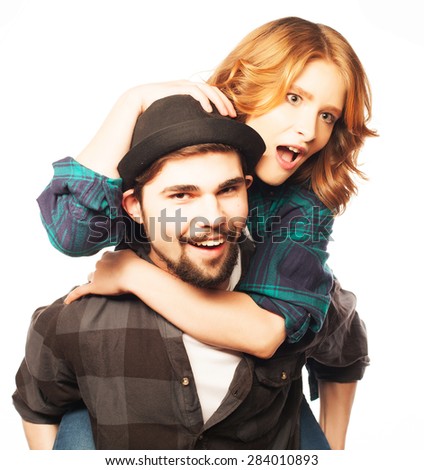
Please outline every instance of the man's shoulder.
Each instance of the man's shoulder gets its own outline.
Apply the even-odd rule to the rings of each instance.
[[[48,333],[56,336],[65,335],[86,331],[96,331],[129,328],[132,323],[136,328],[138,322],[146,324],[146,317],[153,317],[152,312],[144,303],[134,296],[130,295],[124,295],[115,297],[88,295],[69,304],[64,303],[65,297],[61,297],[48,306],[39,308],[35,312],[32,319],[31,328],[44,336]]]

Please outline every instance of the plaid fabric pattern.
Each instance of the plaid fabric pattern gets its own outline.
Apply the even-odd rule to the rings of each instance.
[[[91,255],[106,247],[116,245],[122,237],[122,224],[117,223],[121,214],[122,193],[121,188],[121,179],[111,179],[96,173],[80,164],[69,156],[53,164],[54,175],[52,180],[37,199],[40,209],[42,222],[47,232],[50,241],[54,247],[65,254],[72,256],[82,256]]]
[[[133,296],[110,297],[88,296],[66,306],[61,298],[48,307],[40,308],[34,313],[27,338],[26,355],[16,376],[17,389],[13,396],[14,405],[22,418],[29,422],[50,424],[59,422],[64,413],[84,403],[90,414],[97,449],[298,449],[298,413],[303,394],[301,370],[308,357],[313,378],[346,382],[360,379],[368,362],[363,326],[356,313],[354,295],[340,289],[333,296],[346,308],[332,307],[321,331],[316,335],[309,332],[297,344],[284,343],[270,360],[262,360],[245,355],[238,366],[226,396],[218,409],[207,422],[203,423],[195,382],[180,331]]]
[[[15,407],[25,420],[38,423],[54,423],[59,421],[64,412],[84,402],[90,412],[97,449],[227,449],[269,448],[275,441],[277,432],[287,418],[292,425],[282,445],[292,447],[296,439],[297,431],[294,408],[286,409],[285,402],[290,397],[291,401],[301,397],[301,365],[295,360],[288,357],[286,362],[271,361],[265,367],[258,363],[256,373],[253,358],[243,358],[221,408],[204,425],[193,376],[182,340],[181,332],[150,310],[137,299],[89,297],[66,307],[60,299],[46,309],[40,309],[34,315],[27,342],[26,356],[17,375],[17,390],[14,396]],[[263,408],[261,419],[257,418],[257,410]]]
[[[247,292],[261,307],[285,317],[288,341],[293,342],[299,341],[309,328],[314,332],[321,330],[330,302],[330,292],[333,282],[333,275],[326,263],[328,258],[327,247],[333,224],[333,215],[319,200],[313,192],[301,187],[288,184],[277,187],[271,187],[257,181],[250,192],[250,201],[249,229],[256,245],[255,253],[251,260],[247,274],[239,284],[236,290]]]

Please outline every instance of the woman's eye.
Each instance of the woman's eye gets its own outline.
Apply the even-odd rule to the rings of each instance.
[[[334,115],[330,113],[325,112],[321,114],[323,121],[329,124],[333,124],[336,120],[335,116]]]
[[[291,103],[292,104],[296,104],[300,102],[301,101],[301,97],[299,95],[292,93],[288,93],[287,96],[287,101]]]

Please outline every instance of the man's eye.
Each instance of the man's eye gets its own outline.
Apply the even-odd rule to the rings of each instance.
[[[180,200],[184,200],[189,198],[189,194],[187,193],[174,193],[176,194],[171,194],[170,197],[172,199]]]
[[[224,189],[220,190],[220,194],[227,194],[232,193],[236,191],[237,191],[237,187],[233,186],[229,186],[231,187],[222,188]]]

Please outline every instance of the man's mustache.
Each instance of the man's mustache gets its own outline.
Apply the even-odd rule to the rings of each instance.
[[[235,242],[239,237],[241,232],[240,228],[236,227],[226,227],[222,226],[217,229],[204,228],[195,228],[196,232],[201,232],[201,233],[188,236],[180,236],[178,239],[180,243],[188,243],[193,244],[205,242],[209,240],[219,240],[231,242]]]

